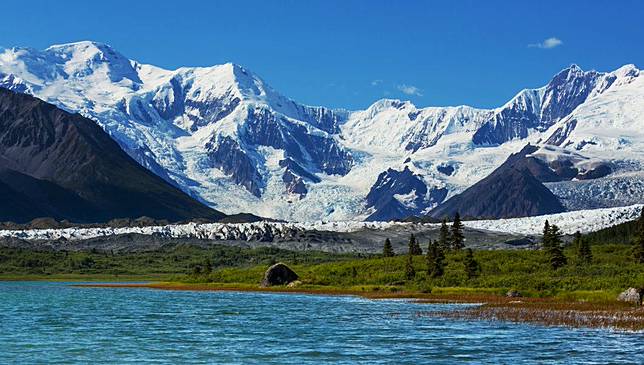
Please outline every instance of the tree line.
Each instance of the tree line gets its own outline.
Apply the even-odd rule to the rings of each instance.
[[[465,238],[463,232],[463,225],[459,214],[456,213],[453,221],[451,227],[448,226],[447,219],[443,219],[440,230],[439,237],[437,240],[429,240],[425,253],[427,276],[431,278],[437,278],[443,276],[447,264],[445,253],[447,251],[459,251],[465,248]],[[408,280],[412,280],[416,276],[416,272],[413,263],[413,257],[422,255],[423,251],[419,242],[412,233],[409,240],[407,258],[405,268],[405,276]],[[473,251],[467,248],[465,258],[465,268],[468,278],[472,278],[479,275],[480,271],[480,266],[474,258]],[[395,254],[392,247],[391,241],[387,238],[384,243],[382,257],[393,257]]]
[[[443,219],[439,232],[438,240],[429,240],[425,253],[427,277],[436,278],[443,276],[447,264],[445,253],[449,251],[459,251],[465,249],[465,238],[463,232],[463,226],[460,216],[457,212],[451,227],[448,226],[447,219]],[[567,265],[569,261],[564,252],[563,234],[559,227],[546,220],[544,224],[542,242],[542,250],[546,256],[552,269],[556,270]],[[572,244],[578,265],[587,265],[593,263],[593,256],[590,239],[577,231],[573,237]],[[413,256],[423,255],[423,251],[415,236],[411,233],[408,246],[407,258],[405,266],[405,276],[407,280],[412,280],[417,275],[413,264]],[[634,240],[633,257],[637,263],[644,264],[644,208],[636,224],[636,232]],[[481,274],[481,266],[474,258],[473,251],[468,248],[465,255],[464,263],[467,277],[471,279]],[[391,257],[395,256],[391,242],[388,237],[384,243],[382,257]]]
[[[556,270],[568,264],[568,258],[565,256],[563,248],[564,243],[562,238],[563,234],[557,225],[551,224],[546,220],[544,224],[542,243],[542,247],[548,258],[552,269]],[[591,238],[584,236],[578,231],[573,236],[572,246],[577,257],[577,263],[583,265],[592,263],[593,257],[591,246]],[[635,223],[635,234],[633,240],[634,245],[632,253],[634,261],[640,264],[644,264],[644,209],[642,209],[640,217]]]

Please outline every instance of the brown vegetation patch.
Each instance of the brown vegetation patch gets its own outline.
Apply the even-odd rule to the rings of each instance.
[[[532,323],[551,326],[581,327],[594,328],[606,328],[631,331],[644,331],[644,307],[636,307],[618,302],[597,303],[585,302],[560,301],[549,299],[532,299],[522,298],[518,300],[500,300],[489,302],[477,307],[451,311],[424,312],[419,315],[434,316],[461,319],[495,320],[515,322]]]

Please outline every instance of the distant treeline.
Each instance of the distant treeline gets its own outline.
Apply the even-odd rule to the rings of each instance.
[[[585,236],[591,244],[603,244],[607,243],[624,244],[630,244],[634,242],[638,228],[638,220],[636,220],[614,225],[610,227],[586,234]]]

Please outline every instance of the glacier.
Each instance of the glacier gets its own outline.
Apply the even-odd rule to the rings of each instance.
[[[156,235],[167,238],[193,238],[217,241],[261,241],[292,237],[295,232],[355,232],[369,230],[385,231],[405,226],[410,232],[440,228],[439,223],[386,222],[330,221],[302,222],[273,222],[263,221],[251,223],[199,223],[175,224],[159,226],[131,227],[116,228],[112,227],[91,228],[77,227],[57,229],[0,230],[0,238],[15,238],[25,240],[58,240],[62,239],[71,241],[127,234]],[[637,219],[640,215],[644,205],[638,204],[630,206],[577,211],[530,217],[505,219],[462,221],[466,228],[530,236],[539,236],[542,232],[545,220],[560,227],[562,232],[569,235],[576,232],[587,233]]]

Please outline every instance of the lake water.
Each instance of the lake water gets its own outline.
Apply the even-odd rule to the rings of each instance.
[[[0,282],[0,364],[27,363],[117,363],[241,363],[315,364],[324,363],[408,364],[465,362],[498,364],[515,363],[644,363],[644,333],[623,334],[605,330],[570,329],[486,321],[449,320],[418,315],[425,311],[450,309],[457,306],[417,304],[398,300],[369,300],[360,298],[283,294],[171,291],[113,288],[76,288],[64,283],[29,282]]]

